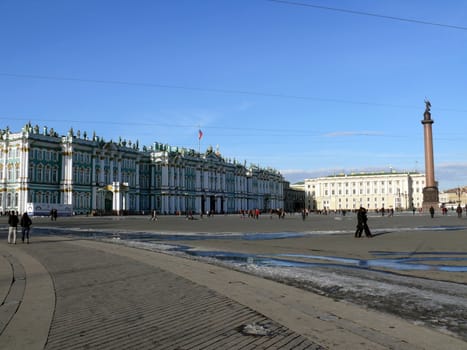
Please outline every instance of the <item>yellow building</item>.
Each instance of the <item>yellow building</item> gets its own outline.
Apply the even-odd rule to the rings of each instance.
[[[365,172],[333,175],[305,180],[306,204],[307,208],[311,210],[354,210],[362,206],[370,210],[378,210],[383,208],[387,209],[404,210],[421,207],[423,200],[423,189],[425,186],[425,175],[417,172],[398,172],[393,171],[389,172],[367,173]]]
[[[467,187],[460,187],[456,188],[450,189],[440,192],[439,197],[440,201],[440,205],[444,205],[447,209],[452,209],[456,207],[460,204],[464,208],[467,204]]]

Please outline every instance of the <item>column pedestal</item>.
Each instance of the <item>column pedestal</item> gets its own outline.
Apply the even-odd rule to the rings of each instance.
[[[422,207],[424,212],[428,212],[429,208],[432,206],[436,209],[438,208],[439,202],[439,192],[437,187],[425,187],[423,190],[423,202]]]

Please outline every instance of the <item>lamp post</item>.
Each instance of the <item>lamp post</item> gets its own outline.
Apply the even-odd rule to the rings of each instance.
[[[458,198],[458,204],[460,205],[462,201],[461,200],[461,196],[464,192],[464,190],[460,187],[459,186],[457,190],[456,190]]]
[[[396,203],[396,207],[398,210],[402,210],[401,199],[401,195],[400,188],[397,188],[397,194]]]

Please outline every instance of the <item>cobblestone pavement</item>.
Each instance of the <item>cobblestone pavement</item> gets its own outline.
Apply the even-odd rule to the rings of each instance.
[[[103,251],[78,246],[67,240],[43,240],[27,246],[20,244],[8,247],[26,251],[43,265],[52,278],[56,301],[49,332],[44,349],[228,349],[322,349],[319,345],[271,320],[257,312],[213,291],[174,274],[130,259]],[[14,279],[6,299],[9,306],[1,305],[1,331],[7,327],[18,304],[10,301],[20,299],[28,281],[21,263],[12,255],[4,254],[3,258],[14,268]],[[268,334],[264,336],[244,335],[242,326],[253,323]],[[16,347],[17,342],[6,344]]]
[[[371,217],[372,228],[380,235],[372,240],[355,240],[353,236],[354,220],[352,216],[312,217],[303,222],[298,216],[281,220],[264,217],[257,221],[232,216],[190,221],[180,217],[162,217],[156,224],[143,217],[103,218],[61,218],[53,223],[46,218],[34,218],[34,226],[43,231],[60,227],[60,235],[32,235],[31,244],[6,245],[6,229],[0,229],[0,349],[307,349],[465,349],[465,342],[449,333],[431,329],[422,324],[366,308],[272,281],[181,257],[68,236],[67,229],[82,232],[140,232],[176,233],[309,232],[332,230],[340,232],[337,236],[329,235],[266,241],[236,240],[230,241],[206,240],[196,243],[200,248],[229,249],[241,252],[319,252],[323,254],[367,258],[370,251],[442,251],[463,253],[467,251],[464,234],[467,230],[464,219],[449,217],[431,219],[421,216],[406,216],[391,218]],[[419,277],[456,282],[461,286],[465,283],[465,273],[449,273],[428,271]],[[245,335],[241,330],[247,323],[267,332],[266,336]]]

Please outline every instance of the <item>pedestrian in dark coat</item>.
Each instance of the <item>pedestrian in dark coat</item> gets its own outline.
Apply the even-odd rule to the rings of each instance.
[[[364,212],[363,214],[364,208],[362,207],[361,206],[357,212],[357,224],[355,234],[355,238],[357,238],[361,237],[363,230],[363,224]]]
[[[31,219],[25,211],[20,220],[20,224],[22,228],[22,242],[24,243],[26,237],[27,241],[27,244],[29,244],[29,240],[30,226],[32,225],[32,221]]]
[[[355,233],[355,237],[359,238],[363,235],[362,234],[364,230],[365,232],[366,237],[372,237],[372,236],[371,232],[367,224],[368,219],[367,216],[367,211],[364,207],[360,207],[359,211],[357,213],[357,229]]]

